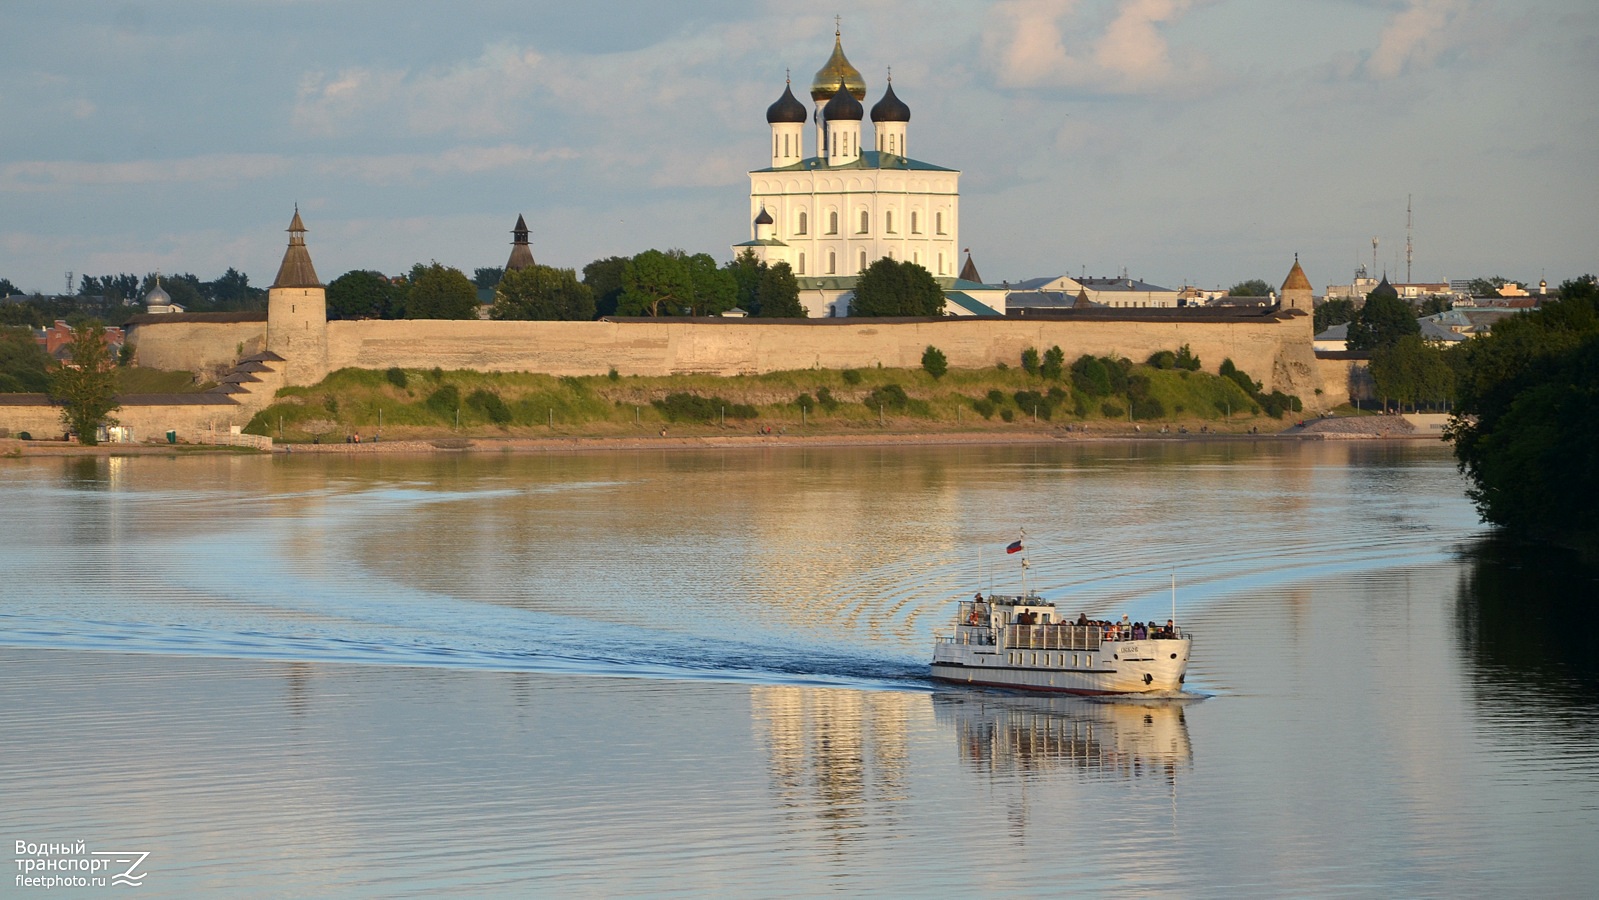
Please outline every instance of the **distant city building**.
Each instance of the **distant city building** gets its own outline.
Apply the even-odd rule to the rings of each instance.
[[[71,359],[72,327],[64,320],[57,319],[53,325],[35,333],[35,341],[55,360],[62,363],[69,363]],[[119,327],[107,326],[102,339],[110,359],[114,363],[121,351],[125,338],[123,329]]]
[[[1079,306],[1079,299],[1084,299],[1089,306],[1111,308],[1174,308],[1179,306],[1179,291],[1124,277],[1075,277],[1060,275],[1022,280],[1010,286],[1006,298],[1006,308],[1065,308]]]

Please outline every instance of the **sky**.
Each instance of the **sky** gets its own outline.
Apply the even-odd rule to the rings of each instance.
[[[505,264],[516,216],[525,215],[538,262],[579,269],[595,258],[677,247],[729,260],[733,243],[750,238],[748,171],[769,164],[766,112],[791,68],[801,97],[832,49],[835,14],[841,17],[845,53],[867,79],[868,107],[881,96],[891,66],[897,95],[911,107],[910,156],[962,171],[960,236],[988,282],[1061,274],[1128,275],[1166,286],[1224,287],[1252,277],[1280,285],[1297,252],[1315,288],[1348,281],[1357,264],[1375,265],[1403,281],[1408,197],[1415,281],[1492,276],[1552,284],[1599,269],[1599,5],[1590,0],[860,0],[837,8],[762,0],[431,2],[400,0],[0,0],[0,274],[27,291],[61,292],[67,274],[190,272],[207,281],[234,266],[261,287],[273,280],[296,203],[322,280],[359,268],[398,273],[432,259],[464,270]]]

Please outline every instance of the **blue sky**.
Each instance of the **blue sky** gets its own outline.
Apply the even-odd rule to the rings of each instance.
[[[1380,237],[1377,264],[1403,278],[1406,194],[1414,196],[1414,280],[1493,275],[1555,282],[1594,270],[1599,221],[1599,7],[1590,0],[1059,0],[856,2],[837,9],[753,0],[420,3],[401,0],[0,0],[0,273],[26,290],[60,291],[66,273],[187,271],[209,280],[233,265],[264,286],[277,268],[294,202],[301,204],[313,258],[324,281],[356,267],[398,272],[432,259],[467,270],[503,264],[516,215],[526,215],[539,262],[579,268],[594,258],[675,246],[728,259],[731,243],[749,238],[747,170],[766,165],[765,107],[780,95],[786,66],[803,89],[831,51],[834,12],[843,16],[844,48],[877,99],[892,65],[897,93],[911,108],[910,155],[963,171],[961,235],[988,281],[1067,273],[1128,273],[1164,285],[1225,286],[1253,276],[1280,283],[1297,251],[1317,289],[1347,278]]]

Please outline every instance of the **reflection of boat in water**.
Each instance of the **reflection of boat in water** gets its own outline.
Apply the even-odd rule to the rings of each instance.
[[[1029,591],[1021,596],[992,595],[959,602],[954,635],[938,637],[930,672],[934,679],[956,683],[1077,694],[1176,693],[1184,682],[1192,637],[1170,623],[1164,628],[1136,623],[1070,623],[1059,617],[1054,604]]]
[[[1065,696],[1027,696],[964,691],[934,694],[933,701],[937,722],[954,727],[963,761],[987,770],[1035,770],[1065,765],[1093,773],[1127,778],[1151,776],[1173,779],[1177,768],[1189,764],[1192,752],[1184,714],[1184,700],[1097,701]]]

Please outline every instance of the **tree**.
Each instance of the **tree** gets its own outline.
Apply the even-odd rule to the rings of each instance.
[[[624,288],[623,275],[628,259],[619,255],[606,258],[594,260],[583,268],[583,282],[591,288],[595,300],[597,316],[615,315],[618,311],[618,303]]]
[[[3,298],[21,294],[21,290],[7,278],[0,278],[0,298]]]
[[[1420,328],[1414,310],[1407,301],[1395,295],[1386,296],[1374,291],[1368,297],[1357,317],[1350,325],[1348,332],[1348,347],[1352,350],[1372,350],[1393,345],[1403,336],[1409,334],[1419,334]]]
[[[110,414],[120,408],[115,398],[115,378],[109,353],[105,343],[105,327],[97,322],[83,324],[73,328],[69,360],[58,366],[51,375],[49,392],[53,400],[62,406],[62,420],[69,430],[77,433],[82,444],[91,445],[97,444],[97,431],[100,426],[116,424]]]
[[[672,315],[692,303],[694,292],[692,276],[681,258],[653,249],[642,252],[629,260],[623,270],[623,289],[618,302],[618,312],[623,315],[645,315],[649,316]]]
[[[1185,343],[1179,349],[1176,355],[1175,364],[1178,369],[1190,371],[1198,371],[1201,367],[1201,359],[1193,353],[1189,345]]]
[[[1313,315],[1313,323],[1314,333],[1318,334],[1336,325],[1348,323],[1353,321],[1357,313],[1353,300],[1344,298],[1328,300],[1315,308]]]
[[[1419,311],[1422,316],[1437,314],[1451,310],[1453,306],[1453,302],[1448,296],[1435,294],[1427,297],[1422,303]]]
[[[413,267],[405,305],[405,319],[474,319],[477,314],[477,293],[473,284],[460,270],[442,265],[435,261],[425,267],[420,263]]]
[[[1021,364],[1025,372],[1030,375],[1037,375],[1041,367],[1041,361],[1039,351],[1034,347],[1029,347],[1024,349],[1021,355]]]
[[[592,288],[578,281],[575,270],[536,265],[506,273],[496,289],[495,300],[490,317],[499,320],[549,320],[586,321],[594,318],[594,302]]]
[[[688,314],[696,316],[716,316],[734,307],[738,301],[738,285],[731,271],[720,268],[709,254],[701,253],[683,257],[683,264],[689,275],[691,287],[691,296],[688,306]]]
[[[935,379],[941,378],[948,370],[947,358],[943,352],[934,346],[928,345],[924,351],[921,361],[922,368]]]
[[[1110,395],[1113,391],[1110,371],[1101,359],[1085,354],[1071,365],[1073,387],[1079,392],[1090,397],[1101,397]]]
[[[475,286],[480,289],[494,289],[502,279],[505,274],[504,267],[480,267],[475,269],[472,279]]]
[[[1459,402],[1448,431],[1461,469],[1475,484],[1468,492],[1484,519],[1518,536],[1599,548],[1599,506],[1592,501],[1599,493],[1599,401],[1599,285],[1589,276],[1561,284],[1559,299],[1536,310],[1499,321],[1489,335],[1475,339],[1453,352],[1466,354],[1465,376],[1459,387]]]
[[[757,315],[767,318],[808,318],[808,312],[800,301],[797,281],[787,262],[781,261],[766,268],[762,274],[757,290]]]
[[[1451,352],[1429,345],[1417,335],[1403,335],[1393,345],[1373,350],[1369,369],[1379,396],[1414,406],[1421,403],[1442,403],[1453,399],[1455,391],[1455,372],[1445,354]]]
[[[942,314],[945,301],[943,292],[938,283],[926,269],[916,264],[883,257],[869,265],[857,280],[850,314],[857,316],[937,316]]]
[[[761,315],[760,309],[759,286],[762,279],[769,267],[764,261],[756,258],[751,248],[746,248],[723,267],[732,275],[736,285],[736,305],[751,315]]]
[[[330,318],[355,319],[395,318],[394,291],[390,280],[381,273],[368,270],[352,270],[334,280],[326,288],[327,310]]]
[[[1228,291],[1229,296],[1242,297],[1268,297],[1272,292],[1272,288],[1266,281],[1259,279],[1251,279],[1234,284]]]
[[[0,393],[38,393],[47,391],[49,387],[49,369],[52,359],[37,342],[31,329],[23,327],[0,327]]]

